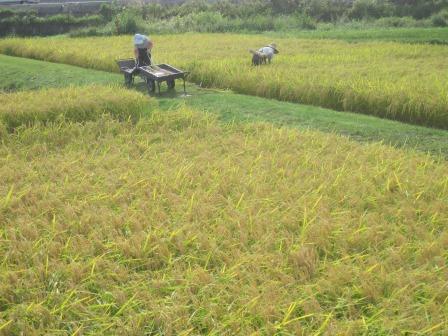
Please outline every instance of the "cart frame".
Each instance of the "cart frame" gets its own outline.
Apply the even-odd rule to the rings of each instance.
[[[137,68],[135,59],[129,58],[131,59],[125,59],[117,60],[116,62],[120,69],[120,72],[124,74],[125,85],[130,86],[133,84],[135,75],[137,75],[145,81],[148,89],[148,93],[153,93],[157,85],[159,95],[160,93],[160,82],[167,82],[168,89],[173,89],[175,86],[175,79],[182,79],[184,92],[186,95],[186,86],[185,82],[186,78],[189,73],[176,68],[170,65],[164,63],[156,65],[141,66]]]

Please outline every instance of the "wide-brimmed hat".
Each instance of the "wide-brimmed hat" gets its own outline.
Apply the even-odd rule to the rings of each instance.
[[[272,43],[267,46],[271,48],[272,48],[276,54],[279,53],[279,52],[275,43]]]
[[[140,34],[135,34],[134,37],[134,45],[138,48],[148,48],[149,43],[149,39],[147,36]]]

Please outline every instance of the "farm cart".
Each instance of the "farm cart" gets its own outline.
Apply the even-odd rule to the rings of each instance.
[[[186,93],[185,79],[188,73],[173,67],[167,64],[162,64],[136,67],[136,63],[134,59],[124,59],[116,61],[120,69],[120,70],[124,75],[125,84],[129,86],[133,84],[135,74],[139,76],[146,82],[149,94],[155,91],[157,84],[159,95],[160,93],[160,83],[166,81],[169,89],[173,89],[175,86],[175,79],[183,79],[183,83],[184,93]]]

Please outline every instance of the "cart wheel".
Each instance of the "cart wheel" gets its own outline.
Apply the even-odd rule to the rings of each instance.
[[[155,86],[155,81],[147,78],[146,81],[147,85],[148,93],[153,93],[155,90],[156,84]]]
[[[174,89],[175,87],[175,80],[168,80],[167,83],[168,89]]]
[[[125,84],[128,88],[129,87],[131,86],[133,81],[133,77],[132,74],[125,73],[124,76]]]

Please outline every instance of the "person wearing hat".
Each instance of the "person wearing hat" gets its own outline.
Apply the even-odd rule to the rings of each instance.
[[[135,34],[134,37],[134,53],[137,67],[142,66],[151,65],[151,51],[153,46],[153,42],[147,36],[140,34]]]
[[[266,55],[267,59],[270,64],[274,56],[274,54],[278,54],[279,52],[277,49],[276,44],[274,43],[272,43],[268,45],[259,49],[259,52]]]

